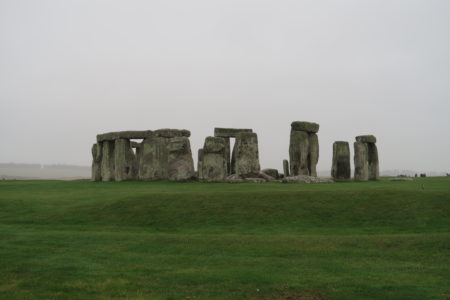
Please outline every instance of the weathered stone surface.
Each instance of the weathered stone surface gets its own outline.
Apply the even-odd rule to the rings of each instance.
[[[115,180],[114,161],[114,148],[115,144],[114,141],[106,141],[102,142],[102,150],[101,171],[101,175],[102,181],[113,181]]]
[[[227,163],[228,176],[229,174],[230,176],[231,166],[231,160],[230,143],[230,138],[226,138],[225,136],[224,141],[224,157]]]
[[[190,137],[191,134],[189,130],[183,129],[158,129],[153,132],[156,137],[172,138],[177,137]]]
[[[267,182],[264,178],[254,177],[256,178],[249,177],[244,179],[244,182],[251,183],[263,183]]]
[[[231,174],[233,175],[228,176],[226,179],[227,182],[232,183],[240,183],[244,182],[244,179],[241,178],[235,174]]]
[[[376,144],[372,143],[368,143],[368,179],[371,180],[379,180],[379,167],[378,152]]]
[[[319,158],[319,143],[317,134],[313,133],[309,133],[309,156],[308,163],[309,175],[317,177],[317,172],[316,168]]]
[[[132,150],[130,142],[128,139],[115,139],[114,153],[115,179],[117,181],[122,181],[127,180],[136,179],[138,171],[136,168],[137,167],[136,162],[136,158],[134,153]]]
[[[290,165],[290,176],[303,175],[309,175],[310,173],[308,168],[309,146],[309,134],[305,131],[299,131],[291,130],[290,143],[289,147]]]
[[[252,129],[245,129],[227,128],[215,128],[214,131],[214,136],[217,137],[236,137],[238,133],[243,132],[252,132]]]
[[[279,173],[277,169],[270,168],[266,168],[261,171],[261,173],[263,173],[267,175],[273,177],[271,178],[278,179],[279,177]]]
[[[202,174],[201,180],[211,182],[216,182],[225,181],[228,175],[227,162],[224,155],[225,151],[225,139],[218,137],[207,137],[204,144],[203,151],[203,158],[202,169],[200,173]]]
[[[357,142],[368,143],[376,143],[376,137],[372,135],[364,135],[360,136],[357,136],[356,139]]]
[[[139,178],[146,181],[161,180],[168,178],[168,138],[158,137],[153,136],[145,139],[142,144],[140,156],[139,173]]]
[[[100,181],[102,180],[101,175],[101,168],[102,148],[102,143],[94,143],[91,150],[93,159],[92,162],[92,166],[91,173],[92,171],[91,181]]]
[[[180,137],[176,137],[169,139],[168,144],[168,179],[172,181],[185,181],[193,179],[195,175],[194,165],[192,155],[189,138],[184,136]]]
[[[354,145],[354,160],[355,172],[354,177],[356,181],[367,181],[368,179],[368,145],[367,143],[359,142],[355,142]]]
[[[283,160],[283,169],[284,177],[288,177],[289,175],[289,164],[288,160],[284,159],[286,160]]]
[[[305,131],[309,133],[317,133],[319,130],[319,124],[311,122],[297,121],[295,121],[291,123],[291,126],[292,130],[297,131]]]
[[[197,171],[197,175],[199,179],[203,178],[202,170],[203,168],[203,161],[204,153],[202,148],[198,150],[198,154]]]
[[[333,183],[333,180],[329,178],[323,178],[311,176],[303,175],[298,175],[296,176],[292,176],[283,178],[282,181],[284,183]]]
[[[153,131],[149,130],[145,130],[147,131],[123,131],[106,133],[97,135],[97,142],[108,141],[112,141],[118,139],[144,139],[153,136]]]
[[[334,179],[338,181],[345,180],[349,180],[351,176],[350,161],[350,154],[349,143],[344,141],[336,141],[333,145],[333,153],[332,166],[331,175]]]
[[[230,172],[230,176],[232,174],[236,174],[235,166],[236,162],[236,154],[235,156],[236,150],[236,142],[233,147],[233,149],[231,154],[231,158],[230,169],[231,167],[229,174]]]
[[[277,180],[278,179],[265,173],[261,171],[258,176],[258,178],[261,178],[268,182],[272,182]]]
[[[241,132],[236,135],[235,150],[235,171],[237,175],[243,178],[252,177],[256,177],[260,172],[259,154],[258,147],[258,141],[256,133],[248,132]]]

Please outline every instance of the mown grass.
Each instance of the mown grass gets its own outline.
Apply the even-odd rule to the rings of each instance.
[[[93,183],[86,181],[0,181],[0,299],[300,299],[450,299],[450,177],[419,179],[409,182],[393,182],[386,180],[362,183],[308,184],[226,184],[147,182]]]

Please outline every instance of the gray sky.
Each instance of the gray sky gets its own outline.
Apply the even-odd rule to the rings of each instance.
[[[191,143],[194,156],[207,135],[213,135],[213,127],[235,127],[252,128],[258,133],[261,165],[281,169],[283,159],[288,157],[290,122],[296,120],[314,121],[321,124],[319,133],[320,151],[319,170],[331,169],[332,142],[339,140],[353,142],[356,135],[371,134],[377,135],[381,169],[408,169],[450,171],[450,1],[415,0],[269,1],[226,0],[154,1],[73,0],[0,0],[0,162],[62,163],[88,165],[91,161],[90,149],[97,133],[132,129],[185,128],[192,131]]]

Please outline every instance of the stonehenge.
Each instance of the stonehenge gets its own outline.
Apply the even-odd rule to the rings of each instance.
[[[148,130],[144,131],[129,131],[113,132],[97,135],[97,142],[92,148],[93,163],[92,164],[92,181],[107,181],[144,180],[148,181],[165,179],[175,181],[182,181],[194,178],[194,168],[189,139],[190,133],[188,130],[167,129],[160,129],[155,131]],[[130,141],[133,139],[141,139],[141,142]]]
[[[305,175],[317,177],[316,165],[317,165],[319,157],[319,146],[317,133],[319,129],[319,125],[320,124],[300,121],[291,122],[291,129],[289,149],[290,169],[290,176]]]
[[[136,180],[151,181],[158,180],[181,181],[198,180],[208,182],[251,182],[255,183],[273,181],[292,183],[309,182],[313,183],[328,182],[332,179],[318,178],[316,168],[319,158],[319,143],[318,138],[319,124],[310,122],[294,121],[291,125],[289,148],[289,159],[283,159],[283,173],[271,168],[261,169],[259,159],[258,136],[252,129],[238,128],[214,128],[214,136],[206,137],[202,148],[198,150],[197,170],[195,171],[190,142],[190,131],[183,129],[166,129],[135,131],[121,131],[98,134],[91,149],[92,159],[91,181],[117,181]],[[379,180],[379,161],[375,135],[364,135],[355,137],[354,148],[354,177],[356,181]],[[333,145],[331,176],[335,181],[348,181],[351,176],[349,143],[337,140]],[[232,139],[236,139],[231,150]]]
[[[333,145],[333,151],[332,166],[331,175],[334,180],[340,181],[349,180],[351,176],[350,161],[350,150],[348,142],[342,141],[336,141]]]
[[[375,136],[371,135],[366,135],[362,136],[357,136],[354,145],[354,160],[355,170],[354,177],[356,181],[379,180],[379,167],[378,152],[376,144],[376,140]]]

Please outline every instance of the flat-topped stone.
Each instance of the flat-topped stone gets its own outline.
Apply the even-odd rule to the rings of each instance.
[[[292,130],[299,131],[305,131],[311,133],[317,133],[319,130],[319,124],[311,122],[299,121],[295,121],[291,123],[291,126]]]
[[[372,135],[364,135],[360,136],[357,136],[356,139],[357,142],[368,143],[376,143],[376,137]]]
[[[214,136],[217,137],[233,137],[235,138],[238,133],[245,132],[253,132],[252,129],[245,129],[227,128],[215,128],[214,131]]]
[[[168,129],[164,128],[166,129],[160,129],[153,131],[154,135],[157,137],[173,138],[176,137],[190,137],[191,133],[189,130],[183,129]]]
[[[144,131],[125,131],[111,132],[97,135],[97,142],[107,141],[111,141],[119,139],[145,139],[145,138],[153,136],[153,131],[151,130],[146,130]]]

